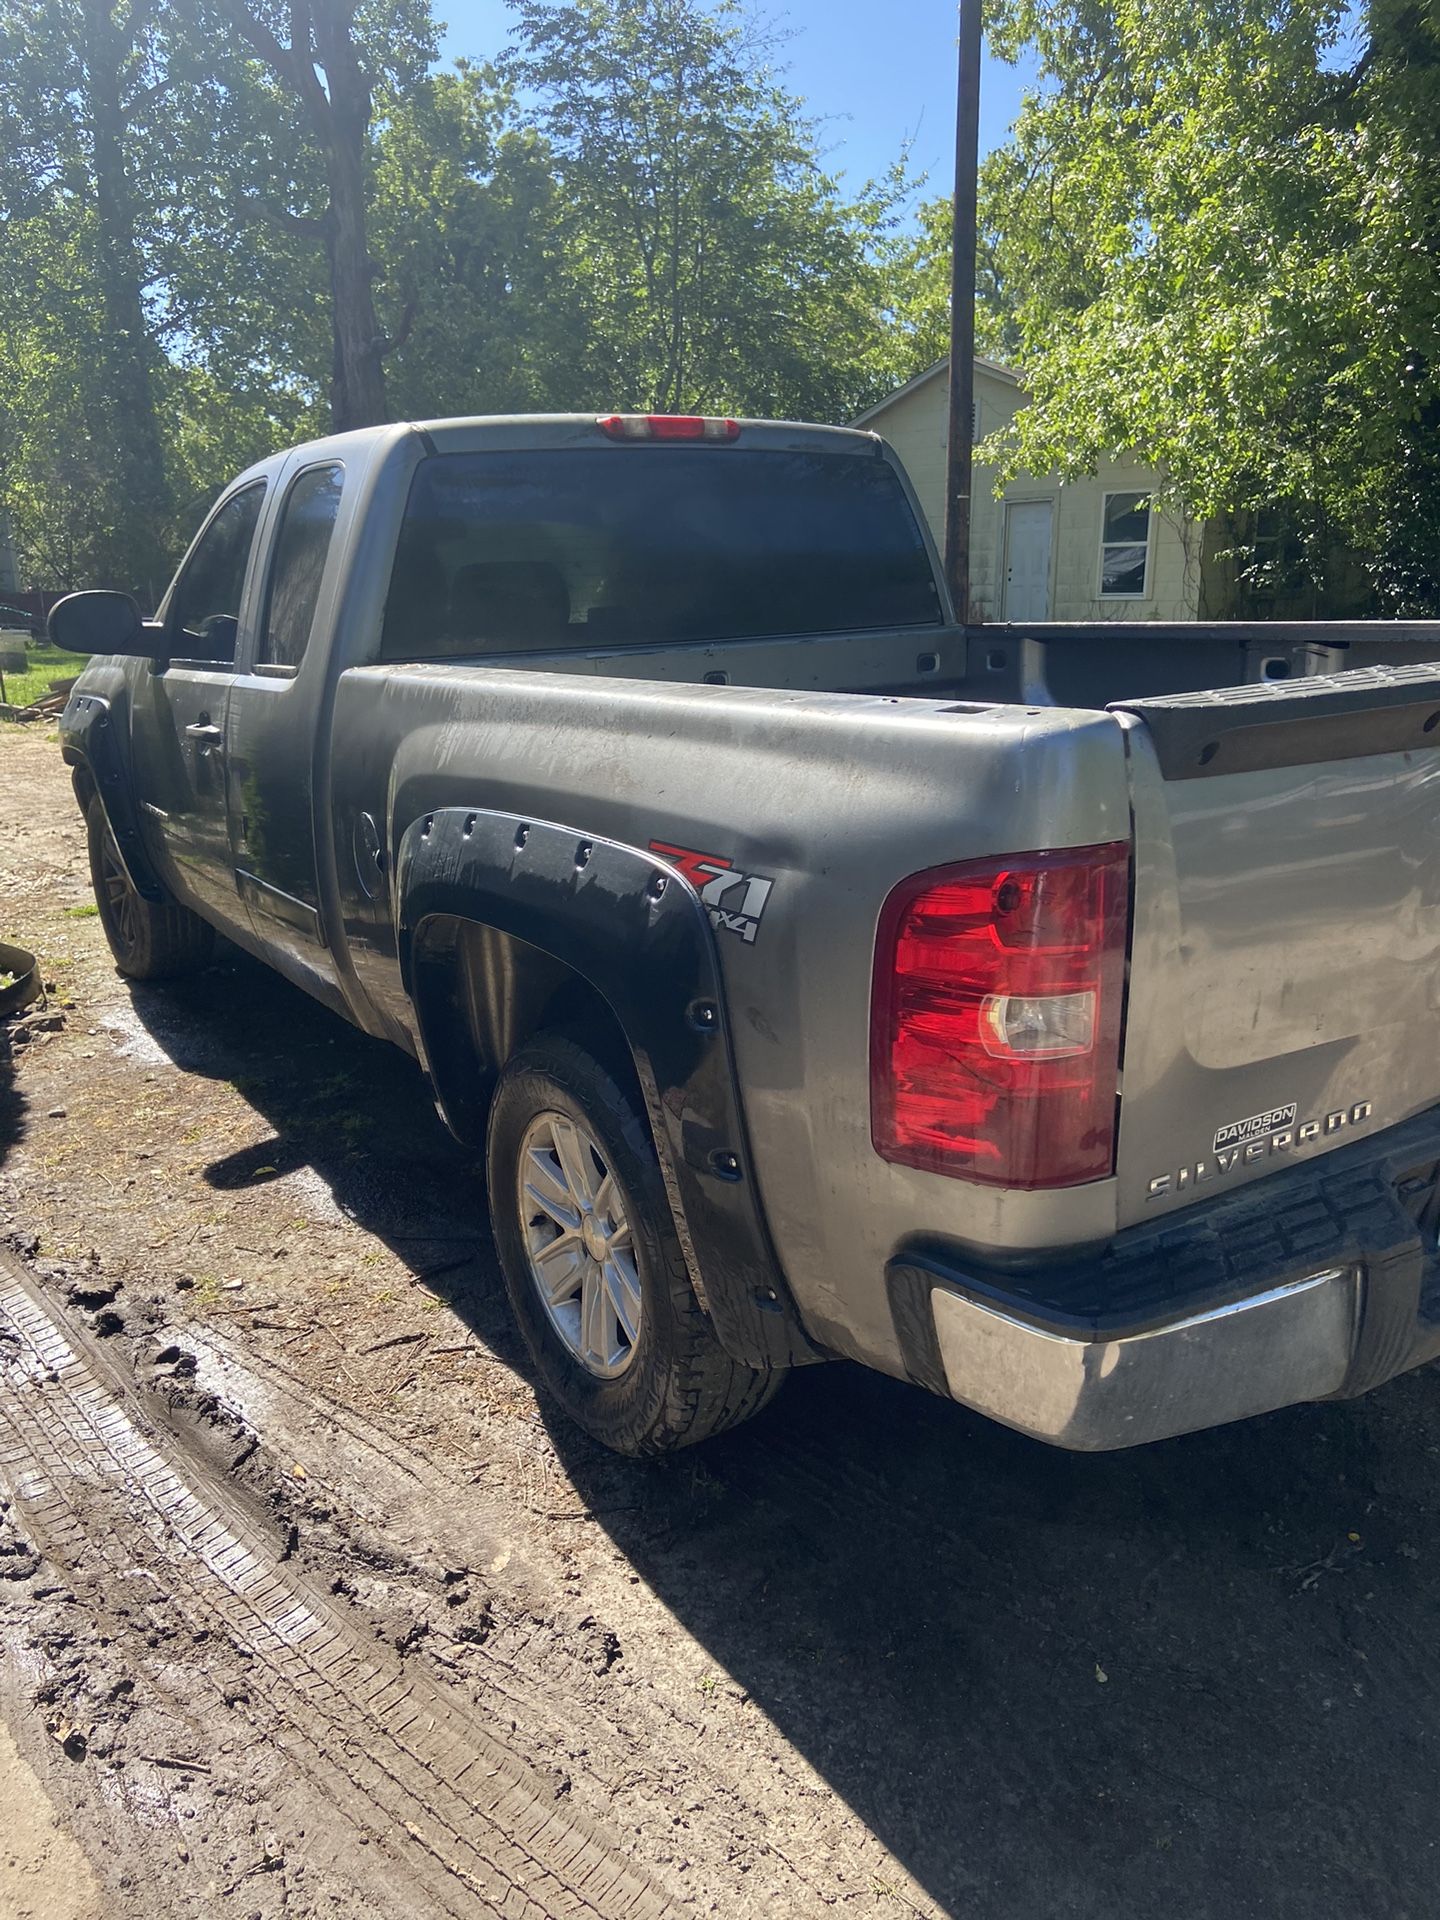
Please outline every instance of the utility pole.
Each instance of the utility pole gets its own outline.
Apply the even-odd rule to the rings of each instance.
[[[970,535],[973,476],[973,456],[976,244],[981,44],[981,0],[959,0],[958,70],[953,221],[945,546],[946,575],[957,617],[962,623],[968,621],[970,596]]]

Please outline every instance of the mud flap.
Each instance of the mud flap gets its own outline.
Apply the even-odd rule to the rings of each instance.
[[[137,894],[153,904],[165,904],[169,897],[155,873],[143,844],[122,740],[114,724],[109,701],[97,695],[73,693],[62,715],[60,727],[68,759],[85,763],[93,778],[124,866]]]

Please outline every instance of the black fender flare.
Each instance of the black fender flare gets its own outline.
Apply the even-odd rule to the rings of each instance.
[[[60,720],[64,757],[74,767],[81,764],[87,769],[104,808],[120,857],[137,892],[153,904],[163,904],[170,899],[150,860],[141,835],[129,765],[128,742],[116,724],[109,700],[100,695],[76,692],[71,694]]]
[[[495,811],[446,808],[417,818],[401,837],[396,864],[399,950],[403,981],[418,1011],[421,1055],[448,1121],[464,1137],[465,1117],[449,1110],[466,1095],[447,1084],[446,1062],[431,1055],[417,973],[426,925],[440,919],[474,923],[522,941],[581,977],[608,1005],[629,1045],[649,1112],[663,1176],[692,1281],[730,1356],[758,1368],[792,1366],[827,1357],[807,1337],[775,1255],[765,1223],[745,1129],[717,953],[707,912],[685,877],[647,852],[569,827]]]

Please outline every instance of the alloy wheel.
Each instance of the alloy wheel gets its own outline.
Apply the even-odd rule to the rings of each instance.
[[[128,951],[134,948],[138,932],[138,898],[122,863],[108,823],[105,827],[100,853],[100,874],[107,915],[119,941]]]
[[[604,1380],[620,1377],[632,1363],[642,1324],[642,1298],[632,1230],[623,1194],[599,1145],[581,1123],[552,1109],[535,1116],[526,1131],[519,1156],[519,1204],[531,1277],[549,1318],[567,1349],[589,1372]]]

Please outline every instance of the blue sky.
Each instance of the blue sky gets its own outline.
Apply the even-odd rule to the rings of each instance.
[[[758,0],[752,10],[789,32],[785,49],[790,89],[804,97],[811,115],[822,120],[827,168],[846,174],[853,185],[884,171],[910,136],[914,169],[929,174],[928,195],[950,190],[953,163],[956,12],[943,0],[834,0],[790,0],[789,6],[767,6]],[[442,46],[447,56],[493,56],[507,36],[508,10],[503,0],[437,0],[437,12],[450,23]],[[1003,141],[1029,75],[987,58],[982,78],[981,151]]]

